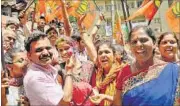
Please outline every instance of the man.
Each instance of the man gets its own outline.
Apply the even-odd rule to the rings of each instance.
[[[37,29],[40,31],[45,33],[45,28],[46,22],[45,17],[41,16],[38,22],[38,23]]]
[[[73,38],[75,40],[76,48],[75,54],[78,59],[82,62],[86,62],[88,59],[87,53],[85,47],[85,45],[83,41],[80,36],[72,36],[72,40]]]
[[[6,24],[6,28],[5,29],[14,31],[15,33],[18,28],[18,23],[13,20],[8,20]]]
[[[6,28],[4,29],[8,30],[12,30],[16,35],[16,40],[14,45],[17,49],[19,47],[23,49],[24,47],[24,41],[25,37],[22,33],[24,32],[22,31],[20,31],[19,28],[19,24],[17,23],[13,20],[8,20],[6,24]]]
[[[26,94],[29,100],[31,105],[42,105],[40,106],[49,105],[68,105],[71,100],[72,96],[72,70],[73,66],[72,64],[72,60],[70,59],[68,64],[66,65],[67,73],[65,77],[64,89],[62,91],[62,85],[60,85],[57,81],[57,74],[58,74],[55,68],[51,66],[53,52],[52,54],[52,47],[50,42],[46,34],[43,33],[38,31],[37,32],[35,31],[30,35],[26,41],[25,46],[25,47],[27,51],[27,55],[29,59],[32,63],[29,67],[26,74],[24,78],[24,86]]]
[[[3,39],[3,47],[4,53],[5,53],[11,49],[12,49],[15,43],[16,39],[16,34],[11,30],[4,30],[2,35]]]

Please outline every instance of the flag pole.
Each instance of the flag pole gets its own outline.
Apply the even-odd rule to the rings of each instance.
[[[114,28],[114,21],[115,17],[114,12],[115,8],[114,7],[114,0],[111,0],[111,20],[112,20],[111,24],[112,28],[111,26],[112,30],[112,36],[113,38]]]
[[[37,4],[38,3],[34,2],[35,4],[34,11],[32,15],[32,21],[31,30],[33,33],[35,19],[36,10],[36,6]]]
[[[127,6],[127,2],[126,2],[123,0],[121,0],[122,7],[124,18],[124,20],[128,19],[126,18],[130,16],[129,14],[129,10]],[[132,24],[131,21],[127,22],[126,20],[125,23],[129,30],[133,29],[132,28]]]

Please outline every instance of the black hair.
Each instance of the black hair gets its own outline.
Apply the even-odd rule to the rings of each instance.
[[[82,40],[80,36],[75,36],[77,35],[71,37],[71,38],[76,41],[79,42]]]
[[[44,16],[40,16],[40,19],[44,19],[45,21],[45,17]]]
[[[133,32],[137,31],[137,30],[142,28],[145,32],[153,41],[155,44],[156,40],[155,33],[153,31],[150,27],[141,25],[137,25],[139,26],[136,26],[130,31],[128,39],[129,43],[131,41],[131,37]]]
[[[159,37],[158,40],[157,44],[158,42],[158,46],[159,46],[161,42],[164,37],[164,36],[169,35],[173,35],[176,40],[177,44],[178,42],[178,40],[175,34],[171,32],[164,32],[166,33],[162,33]]]
[[[30,47],[32,42],[37,41],[41,38],[44,38],[48,36],[44,33],[40,31],[33,31],[35,32],[31,33],[25,41],[25,48],[28,53],[30,51]]]
[[[54,30],[57,34],[58,34],[57,30],[53,27],[50,27],[46,32],[47,35],[50,31]]]

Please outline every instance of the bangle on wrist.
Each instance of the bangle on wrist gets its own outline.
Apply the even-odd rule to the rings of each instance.
[[[71,76],[72,78],[75,77],[71,74],[66,74],[65,77],[66,80],[66,77]]]

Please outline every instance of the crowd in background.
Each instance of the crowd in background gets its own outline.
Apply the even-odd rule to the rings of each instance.
[[[69,20],[67,12],[64,6],[64,1],[62,0],[63,7],[63,22],[60,22],[55,19],[51,22],[47,24],[45,17],[41,16],[37,24],[37,28],[30,32],[26,26],[26,20],[25,11],[21,11],[18,17],[19,23],[12,20],[8,20],[5,27],[2,31],[2,51],[3,57],[2,65],[5,69],[1,69],[1,102],[2,106],[9,105],[61,105],[84,106],[93,106],[97,105],[104,106],[108,106],[112,105],[117,106],[129,106],[166,105],[170,106],[175,105],[180,105],[180,47],[178,43],[177,35],[171,32],[163,32],[157,37],[152,30],[152,29],[147,26],[135,26],[129,33],[128,41],[129,49],[123,47],[125,46],[114,42],[112,38],[108,38],[104,39],[96,38],[97,32],[104,17],[103,14],[99,14],[99,19],[96,24],[92,29],[91,33],[88,34],[82,23],[84,16],[77,20],[77,24],[79,33],[73,32],[73,28]]]

